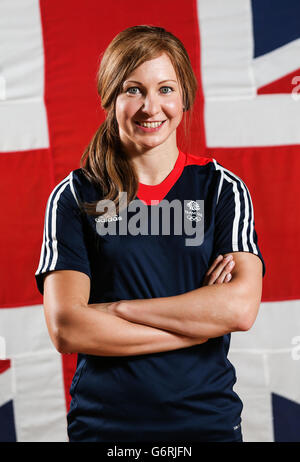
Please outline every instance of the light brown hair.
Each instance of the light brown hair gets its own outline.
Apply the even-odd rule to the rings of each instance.
[[[117,97],[122,90],[123,83],[130,74],[138,67],[145,62],[166,53],[170,59],[172,63],[182,90],[184,113],[184,126],[186,132],[186,117],[187,111],[191,112],[197,89],[197,81],[192,68],[189,57],[181,41],[171,33],[160,27],[141,25],[127,28],[118,34],[112,41],[104,52],[97,75],[97,87],[102,107],[106,113],[106,119],[98,129],[85,150],[81,158],[80,165],[86,177],[100,188],[102,195],[101,200],[113,200],[119,213],[119,192],[127,191],[127,203],[131,202],[136,196],[139,184],[134,167],[122,150],[119,135],[118,125],[115,114],[115,106]],[[90,215],[99,216],[105,212],[96,211],[97,202],[82,204],[84,211]]]

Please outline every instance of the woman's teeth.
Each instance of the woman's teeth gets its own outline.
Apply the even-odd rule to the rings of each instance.
[[[136,122],[140,125],[147,128],[156,128],[160,126],[163,122],[164,121],[159,121],[161,122]]]

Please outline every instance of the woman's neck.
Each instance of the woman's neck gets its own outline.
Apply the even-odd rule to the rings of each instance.
[[[125,153],[129,156],[137,174],[140,183],[148,185],[155,185],[161,183],[169,174],[173,169],[179,153],[176,143],[166,143],[166,144],[157,146],[153,148],[144,150],[130,150],[125,149]]]

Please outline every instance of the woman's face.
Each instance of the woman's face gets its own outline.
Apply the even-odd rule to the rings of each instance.
[[[132,72],[123,83],[123,88],[116,101],[116,116],[119,127],[120,139],[124,147],[133,148],[133,144],[136,148],[150,149],[162,144],[172,135],[176,141],[176,130],[183,116],[183,103],[181,87],[172,64],[169,58],[165,53],[158,57],[145,62]]]

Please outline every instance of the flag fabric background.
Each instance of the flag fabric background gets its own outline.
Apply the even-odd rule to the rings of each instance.
[[[189,145],[185,142],[182,129],[179,134],[179,145],[193,154],[211,156],[243,179],[251,192],[259,243],[266,265],[261,309],[251,331],[233,333],[229,358],[236,368],[237,378],[236,390],[244,401],[243,420],[244,440],[261,442],[284,441],[300,442],[300,287],[299,283],[300,231],[299,199],[300,143],[300,5],[298,0],[153,0],[145,5],[135,0],[115,0],[109,3],[99,0],[1,0],[0,5],[0,98],[1,232],[0,355],[0,441],[67,441],[66,414],[70,401],[69,389],[76,362],[76,355],[61,355],[54,348],[49,338],[43,313],[42,298],[37,289],[34,274],[38,266],[46,201],[53,187],[78,166],[83,150],[104,118],[96,91],[96,74],[102,53],[115,35],[128,26],[148,24],[164,27],[182,40],[190,56],[199,84]]]

